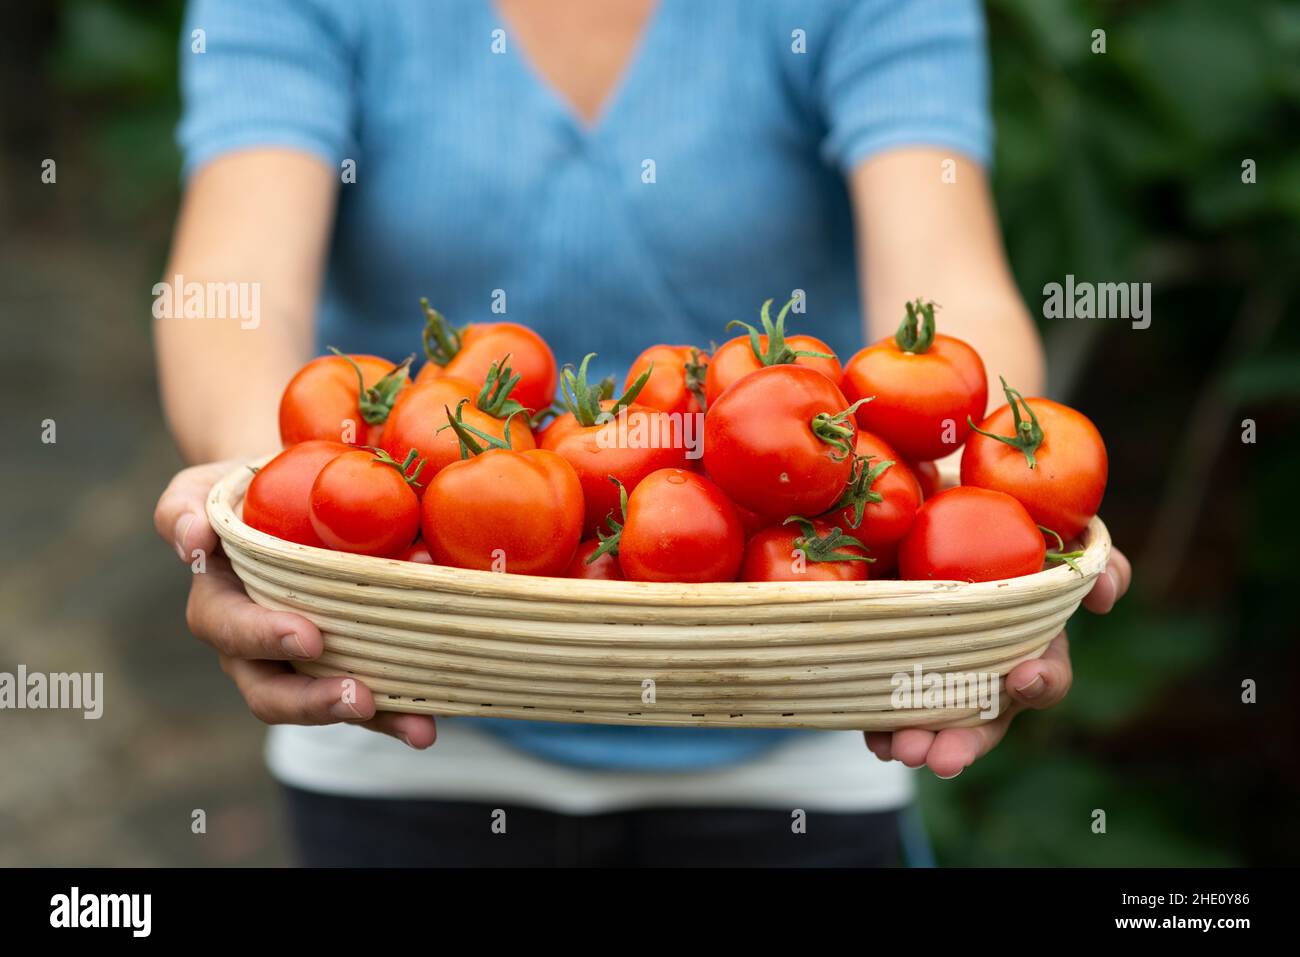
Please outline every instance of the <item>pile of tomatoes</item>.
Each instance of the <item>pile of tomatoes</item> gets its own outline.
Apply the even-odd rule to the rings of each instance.
[[[870,578],[983,581],[1022,576],[1079,555],[1066,550],[1099,508],[1107,477],[1107,453],[1097,428],[1080,412],[1044,398],[1027,398],[1003,381],[1006,403],[989,414],[984,362],[968,343],[937,332],[933,303],[909,302],[897,334],[867,347],[842,364],[825,342],[807,335],[786,335],[791,301],[772,319],[770,300],[760,309],[760,326],[734,321],[744,332],[709,352],[693,346],[653,345],[633,363],[617,396],[614,382],[588,379],[590,357],[561,371],[547,343],[533,330],[510,321],[453,326],[425,301],[424,364],[412,380],[410,363],[334,352],[306,364],[286,386],[278,414],[284,450],[254,474],[244,502],[245,522],[290,542],[378,557],[527,575],[666,582],[864,580]],[[935,461],[961,448],[961,485],[940,491]]]

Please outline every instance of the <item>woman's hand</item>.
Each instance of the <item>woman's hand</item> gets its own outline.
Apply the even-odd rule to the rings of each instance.
[[[912,768],[927,766],[940,778],[953,778],[1000,742],[1015,715],[1026,708],[1039,709],[1051,707],[1063,699],[1071,687],[1072,675],[1066,632],[1062,631],[1050,644],[1042,657],[1019,664],[1007,674],[1004,688],[1013,701],[1008,710],[996,719],[974,727],[945,729],[937,732],[921,729],[907,729],[895,732],[866,732],[867,748],[883,761],[898,760]],[[1132,566],[1120,551],[1112,551],[1109,563],[1083,601],[1084,607],[1098,614],[1107,613],[1129,588]]]
[[[191,632],[216,650],[223,669],[235,684],[254,716],[268,724],[320,725],[347,721],[395,737],[418,749],[428,748],[437,736],[432,717],[376,711],[373,695],[359,680],[340,677],[314,678],[296,673],[286,662],[317,658],[324,650],[321,632],[307,619],[292,613],[267,610],[251,602],[226,558],[218,553],[219,540],[206,519],[205,502],[212,485],[237,465],[234,461],[196,466],[177,473],[159,499],[154,515],[156,530],[187,566],[195,560],[196,552],[203,554],[205,571],[193,574],[186,616]]]

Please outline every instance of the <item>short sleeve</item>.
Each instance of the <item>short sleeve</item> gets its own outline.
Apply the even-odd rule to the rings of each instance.
[[[847,173],[874,153],[896,146],[913,145],[949,147],[987,166],[992,154],[992,128],[988,104],[988,70],[984,19],[979,0],[848,0],[832,29],[818,73],[817,92],[829,131],[822,145],[824,159]]]
[[[183,113],[176,133],[186,178],[208,161],[225,152],[251,146],[285,146],[312,152],[335,166],[354,152],[355,92],[354,47],[340,10],[324,0],[190,0],[180,41],[180,79]]]

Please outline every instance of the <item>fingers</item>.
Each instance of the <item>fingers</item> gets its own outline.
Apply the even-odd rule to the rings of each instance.
[[[205,573],[194,575],[186,611],[187,624],[195,635],[223,655],[234,658],[283,660],[317,658],[323,651],[323,639],[317,627],[301,616],[289,612],[271,611],[251,602],[226,559],[220,556],[209,558]]]
[[[417,750],[424,750],[433,744],[437,737],[435,720],[429,716],[388,712],[376,713],[374,718],[363,723],[363,727],[394,737]]]
[[[1083,600],[1084,607],[1095,613],[1104,614],[1110,611],[1114,605],[1128,590],[1132,574],[1130,562],[1124,554],[1117,550],[1112,550],[1107,566],[1098,577],[1091,591]]]
[[[946,780],[956,777],[967,767],[986,754],[1003,739],[1014,713],[1009,711],[998,718],[974,727],[945,729],[936,734],[926,756],[925,763],[936,776]]]
[[[1063,630],[1049,645],[1042,657],[1016,665],[1006,676],[1005,688],[1013,703],[997,718],[969,728],[950,728],[936,732],[923,729],[905,729],[892,733],[870,732],[865,735],[867,747],[881,760],[898,760],[910,768],[926,766],[940,778],[951,779],[987,753],[1003,739],[1015,714],[1026,708],[1043,709],[1059,703],[1068,692],[1072,682],[1067,635]]]
[[[265,661],[251,661],[222,655],[220,660],[223,668],[234,682],[253,715],[265,724],[323,725],[342,721],[363,722],[375,718],[375,706],[372,693],[358,679],[347,677],[313,678],[291,671],[283,664]]]
[[[1011,670],[1006,676],[1005,685],[1007,693],[1014,702],[1035,709],[1044,709],[1059,703],[1067,694],[1072,683],[1072,671],[1069,655],[1068,638],[1063,630],[1049,645],[1044,654],[1038,659],[1023,662]]]
[[[217,537],[206,520],[206,498],[213,484],[232,467],[231,462],[200,465],[183,470],[175,475],[160,497],[155,509],[154,518],[156,530],[163,540],[173,547],[182,561],[188,563],[192,560],[193,549],[201,549],[210,555],[217,547]]]

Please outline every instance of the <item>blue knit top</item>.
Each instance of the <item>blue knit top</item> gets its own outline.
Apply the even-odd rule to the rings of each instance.
[[[623,374],[630,360],[649,344],[724,341],[729,319],[755,320],[760,301],[804,292],[806,313],[791,317],[791,328],[821,337],[843,356],[861,347],[863,336],[846,174],[876,152],[907,144],[946,147],[986,163],[991,143],[982,16],[977,0],[660,0],[616,89],[590,128],[544,81],[487,0],[192,0],[181,41],[183,115],[178,132],[186,175],[225,151],[262,145],[293,147],[314,154],[340,172],[340,199],[319,318],[319,343],[398,358],[417,350],[423,320],[417,302],[424,295],[455,323],[512,319],[539,330],[563,364],[597,351],[593,372]],[[554,760],[601,767],[680,769],[744,760],[792,732],[576,726],[499,720],[482,722],[520,747]]]

